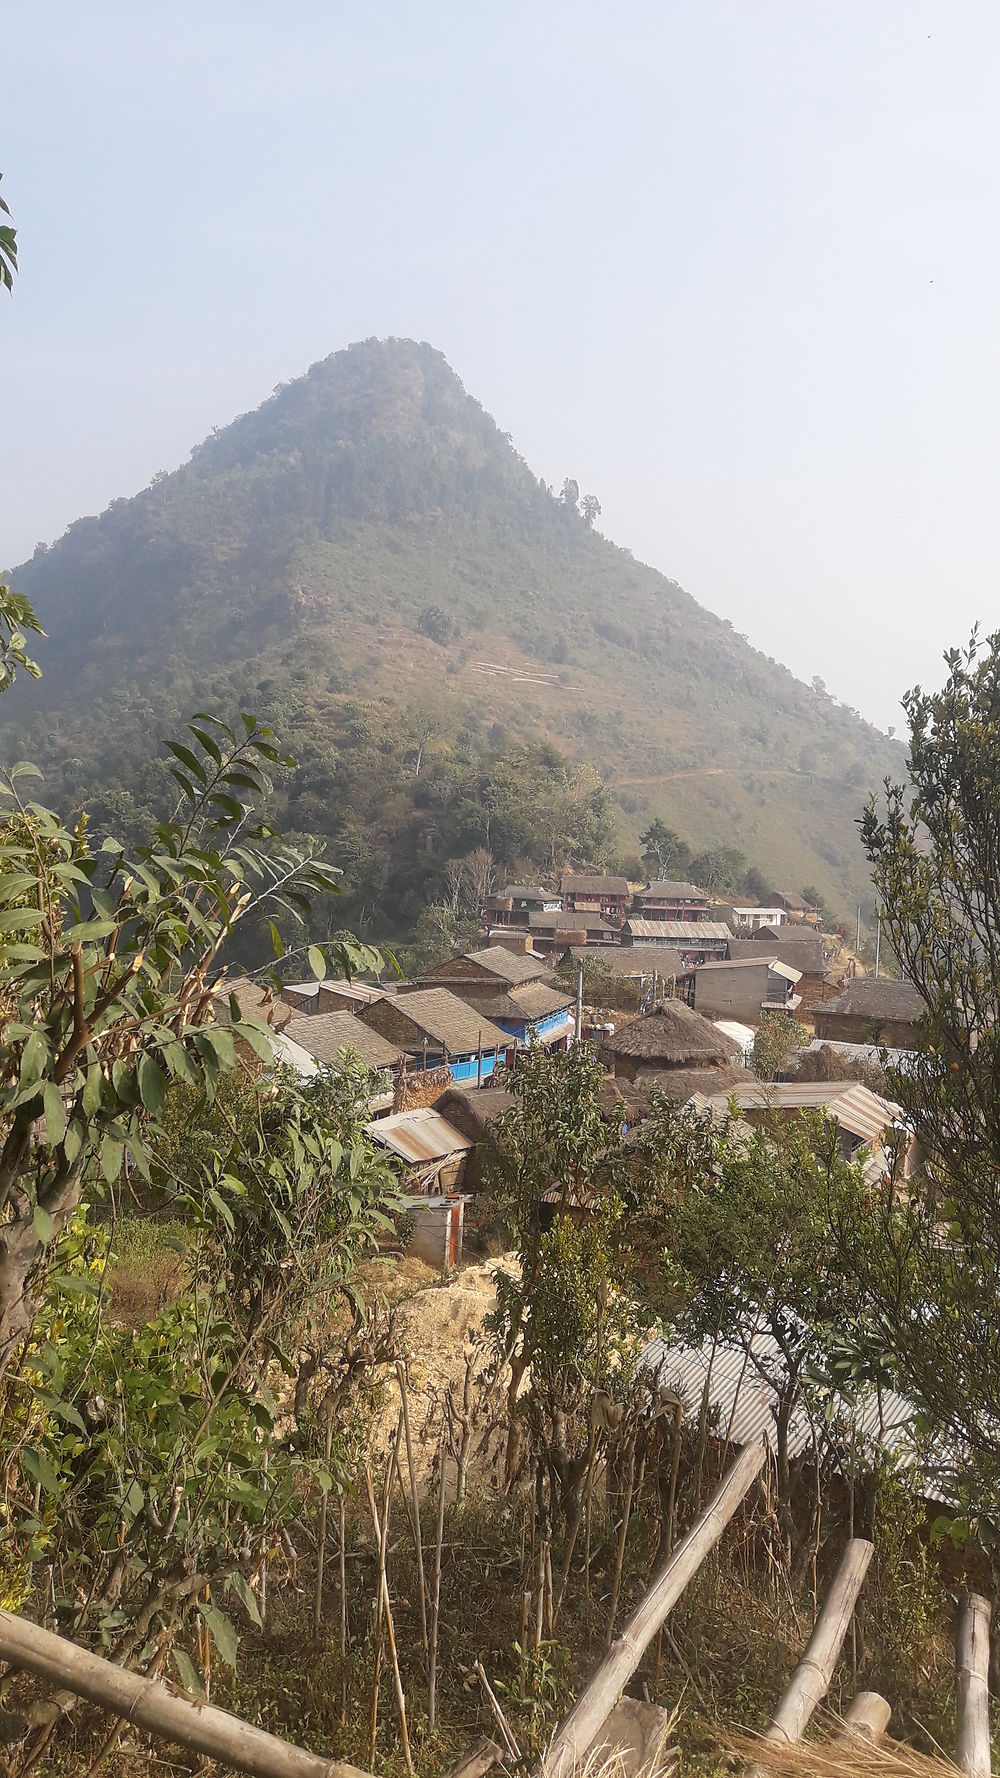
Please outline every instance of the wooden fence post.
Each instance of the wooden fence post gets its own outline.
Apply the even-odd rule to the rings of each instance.
[[[989,1665],[991,1608],[985,1597],[967,1592],[960,1601],[956,1630],[956,1763],[971,1778],[989,1778],[991,1767],[988,1676]]]

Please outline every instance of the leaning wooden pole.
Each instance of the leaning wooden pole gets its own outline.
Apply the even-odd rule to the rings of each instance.
[[[700,1517],[666,1563],[618,1637],[602,1665],[557,1732],[543,1760],[541,1770],[547,1778],[567,1778],[574,1765],[581,1760],[641,1660],[649,1642],[720,1537],[764,1465],[767,1452],[763,1443],[742,1448]]]
[[[848,1542],[804,1653],[765,1733],[764,1739],[792,1744],[798,1742],[817,1705],[826,1694],[873,1552],[873,1546],[869,1540],[854,1538]],[[749,1769],[748,1778],[760,1778],[765,1768],[760,1764]]]
[[[0,1657],[17,1668],[28,1671],[61,1690],[67,1690],[164,1739],[257,1778],[369,1778],[359,1768],[305,1751],[220,1709],[178,1696],[162,1682],[127,1670],[85,1650],[66,1639],[9,1612],[0,1610]]]
[[[956,1630],[956,1764],[971,1778],[988,1778],[991,1768],[988,1675],[989,1668],[991,1607],[987,1600],[978,1594],[965,1593],[960,1601]]]

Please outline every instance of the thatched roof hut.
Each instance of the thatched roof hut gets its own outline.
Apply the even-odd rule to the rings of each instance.
[[[671,999],[660,1002],[648,1012],[605,1038],[601,1055],[612,1063],[615,1076],[635,1080],[640,1074],[710,1070],[730,1066],[740,1054],[738,1046],[707,1019],[679,1000]]]

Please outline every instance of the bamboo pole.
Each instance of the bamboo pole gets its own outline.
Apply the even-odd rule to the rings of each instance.
[[[379,1578],[382,1610],[389,1644],[401,1737],[407,1770],[411,1775],[414,1771],[409,1741],[404,1692],[399,1665],[393,1618],[391,1609],[386,1569],[386,1553],[387,1537],[382,1534],[370,1473],[366,1467],[366,1485],[375,1538],[381,1549]],[[388,1507],[386,1507],[386,1529],[388,1522]],[[395,1451],[398,1457],[398,1437]]]
[[[339,1570],[340,1592],[340,1651],[341,1673],[341,1710],[340,1721],[342,1726],[346,1723],[347,1707],[347,1667],[348,1621],[346,1573],[346,1510],[344,1494],[341,1490],[339,1498]]]
[[[633,1436],[630,1447],[628,1476],[622,1509],[621,1524],[617,1541],[616,1556],[606,1630],[606,1646],[609,1650],[612,1643],[620,1589],[626,1540],[631,1513],[635,1474],[636,1443]]]
[[[891,1714],[890,1705],[884,1697],[874,1691],[861,1691],[856,1693],[844,1718],[832,1738],[838,1745],[849,1744],[854,1740],[860,1739],[875,1744],[882,1740],[887,1730]]]
[[[480,1659],[478,1657],[474,1664],[474,1668],[480,1680],[482,1687],[510,1756],[519,1763],[521,1759],[521,1753]]]
[[[410,1488],[411,1509],[418,1575],[421,1628],[424,1652],[428,1651],[428,1629],[425,1580],[418,1493],[412,1446],[410,1420],[408,1406],[408,1390],[405,1365],[402,1360],[396,1360],[396,1371],[402,1406]]]
[[[651,1639],[725,1529],[763,1467],[767,1453],[763,1443],[741,1449],[704,1510],[651,1585],[583,1694],[558,1730],[542,1763],[542,1773],[553,1778],[582,1759],[631,1675],[635,1672]]]
[[[432,1592],[432,1603],[428,1663],[428,1725],[430,1733],[434,1731],[436,1715],[436,1680],[441,1584],[442,1555],[445,1509],[446,1459],[446,1440],[443,1431],[439,1440],[438,1463],[439,1487]]]
[[[853,1538],[847,1544],[806,1648],[765,1732],[764,1739],[792,1744],[798,1742],[815,1708],[827,1692],[873,1552],[873,1545],[867,1539]],[[765,1767],[755,1764],[748,1771],[747,1778],[761,1778]]]
[[[75,1644],[12,1613],[0,1610],[0,1657],[60,1689],[67,1690],[168,1741],[259,1778],[369,1778],[356,1767],[303,1750],[220,1709],[179,1697],[161,1681],[139,1675],[82,1649]]]
[[[956,1764],[971,1778],[988,1778],[991,1767],[988,1676],[989,1664],[991,1607],[986,1599],[976,1593],[964,1593],[960,1602],[956,1630]]]
[[[329,1488],[323,1490],[321,1499],[317,1543],[317,1555],[313,1613],[314,1638],[318,1641],[321,1633],[328,1518]],[[324,1458],[327,1472],[331,1461],[333,1432],[333,1411],[328,1409],[324,1440]]]

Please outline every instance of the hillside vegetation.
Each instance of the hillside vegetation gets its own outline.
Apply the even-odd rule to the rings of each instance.
[[[20,688],[6,701],[0,749],[42,760],[54,795],[97,803],[98,817],[126,829],[159,798],[163,768],[153,764],[156,742],[196,710],[252,708],[276,726],[311,769],[309,825],[328,835],[352,869],[367,855],[390,890],[366,899],[363,911],[391,933],[407,915],[390,879],[417,861],[425,878],[443,863],[445,843],[415,810],[433,777],[523,743],[548,743],[593,768],[615,793],[619,851],[628,852],[651,815],[659,814],[697,846],[733,845],[778,885],[815,884],[838,910],[867,893],[867,876],[854,825],[866,788],[901,766],[901,751],[860,718],[752,647],[674,583],[599,536],[576,505],[543,486],[437,352],[424,343],[368,341],[333,355],[197,447],[188,463],[96,517],[81,519],[9,577],[37,608],[50,637],[37,651],[45,676],[28,704]]]

